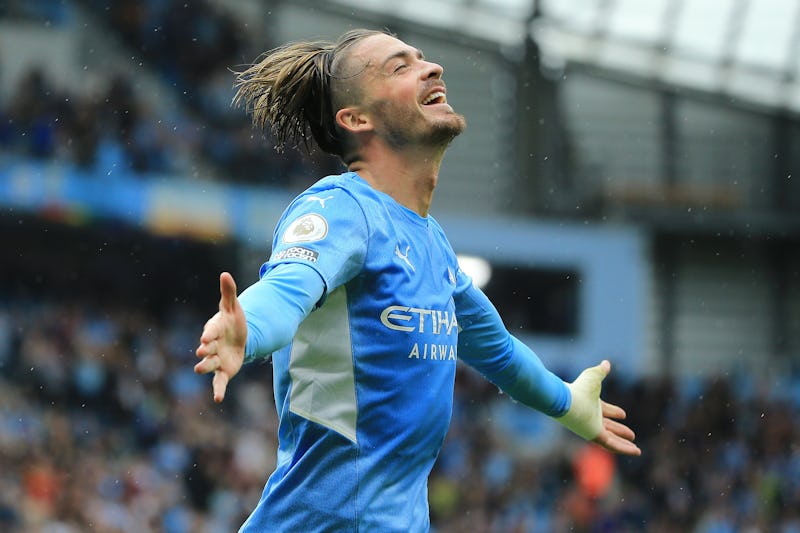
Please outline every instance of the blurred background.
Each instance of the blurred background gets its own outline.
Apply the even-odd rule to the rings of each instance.
[[[243,111],[231,109],[233,70],[288,39],[331,38],[352,27],[388,28],[444,66],[449,100],[470,124],[447,153],[433,210],[463,261],[497,305],[510,330],[531,344],[547,365],[569,381],[584,367],[609,357],[615,368],[605,387],[606,399],[625,406],[645,455],[634,459],[612,457],[568,434],[549,419],[518,407],[468,369],[459,368],[452,428],[429,483],[433,532],[800,532],[800,58],[800,2],[794,0],[407,0],[1,0],[0,10],[0,533],[234,532],[255,504],[275,460],[276,426],[269,362],[251,364],[235,380],[223,405],[212,404],[209,379],[191,372],[202,323],[217,309],[219,271],[232,271],[242,288],[255,281],[281,210],[294,194],[340,166],[325,154],[275,153],[268,136],[252,129]]]

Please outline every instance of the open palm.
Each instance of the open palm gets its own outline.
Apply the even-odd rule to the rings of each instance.
[[[238,372],[243,364],[245,343],[247,336],[247,325],[244,312],[237,298],[237,291],[235,281],[229,273],[223,272],[220,276],[220,299],[218,312],[207,321],[200,338],[200,344],[196,351],[196,355],[202,360],[193,367],[195,372],[201,374],[214,373],[212,384],[214,402],[221,402],[224,398],[226,389],[229,382]]]

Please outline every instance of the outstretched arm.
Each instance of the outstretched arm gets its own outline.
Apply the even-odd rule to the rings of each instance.
[[[458,322],[462,329],[459,334],[459,357],[482,374],[516,400],[554,418],[579,435],[617,453],[639,455],[642,451],[633,443],[634,432],[617,420],[625,419],[625,412],[617,406],[605,402],[600,399],[601,383],[610,370],[610,363],[606,361],[585,371],[572,383],[566,383],[546,368],[532,350],[508,332],[495,308],[484,294],[472,285],[470,279],[459,272],[460,286],[456,296]]]

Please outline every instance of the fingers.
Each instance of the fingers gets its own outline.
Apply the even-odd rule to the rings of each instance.
[[[637,445],[631,441],[623,438],[613,433],[603,432],[594,442],[615,453],[624,455],[639,456],[641,455],[641,451]]]
[[[641,455],[641,450],[633,441],[635,435],[633,431],[625,425],[615,421],[606,419],[604,422],[604,430],[594,440],[594,442],[611,451],[618,454],[637,456]]]
[[[602,415],[605,417],[622,420],[626,418],[626,412],[620,407],[616,405],[600,400],[602,411]]]
[[[222,334],[223,327],[222,320],[222,316],[220,312],[218,312],[208,320],[204,326],[200,339],[201,343],[207,343],[219,338]]]
[[[218,353],[218,340],[221,336],[220,327],[216,321],[212,318],[205,326],[200,339],[200,344],[196,350],[196,355],[199,357],[207,357]]]
[[[220,368],[221,362],[219,356],[215,355],[209,355],[211,356],[206,356],[199,362],[194,366],[194,371],[199,374],[206,374],[215,371]]]
[[[615,453],[627,455],[637,456],[641,455],[641,449],[634,443],[635,435],[634,431],[626,425],[611,419],[604,417],[603,422],[603,430],[594,440],[594,442]]]
[[[201,358],[211,356],[218,354],[218,340],[213,340],[209,342],[202,342],[196,350],[196,355]]]
[[[604,419],[604,425],[605,429],[613,434],[618,435],[618,436],[627,440],[632,441],[635,439],[635,434],[633,430],[627,426],[621,423],[608,419]]]
[[[233,312],[237,303],[237,290],[235,282],[231,274],[227,272],[223,272],[220,276],[220,291],[221,297],[219,306],[221,311],[229,312]]]
[[[610,450],[616,453],[626,455],[637,456],[641,456],[641,449],[636,444],[631,441],[614,434],[608,434],[607,442],[605,446]]]
[[[200,344],[196,350],[196,355],[202,359],[194,367],[194,371],[199,374],[214,373],[212,384],[214,401],[218,403],[224,399],[226,390],[230,377],[228,371],[222,369],[222,360],[219,352],[221,343],[225,347],[226,321],[230,321],[230,313],[235,313],[238,305],[236,284],[231,274],[224,272],[220,274],[220,294],[219,311],[205,323],[200,339]],[[232,371],[234,375],[238,368]]]
[[[601,405],[603,417],[603,425],[604,429],[595,441],[597,443],[613,452],[625,455],[640,456],[641,452],[640,448],[634,443],[635,435],[634,431],[628,426],[616,421],[626,419],[626,412],[620,407],[601,400]]]
[[[212,383],[214,401],[218,403],[222,402],[224,398],[229,378],[227,373],[223,371],[216,371]]]

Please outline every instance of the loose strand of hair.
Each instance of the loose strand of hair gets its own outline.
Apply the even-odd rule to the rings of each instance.
[[[311,100],[315,93],[314,84],[325,83],[324,73],[319,72],[318,57],[330,47],[327,42],[289,44],[264,54],[252,65],[243,71],[237,73],[234,85],[237,90],[232,101],[233,105],[243,107],[252,117],[254,126],[263,130],[270,129],[275,137],[277,149],[282,149],[287,145],[297,146],[302,143],[309,149],[309,137],[308,110],[310,105],[314,105]]]

